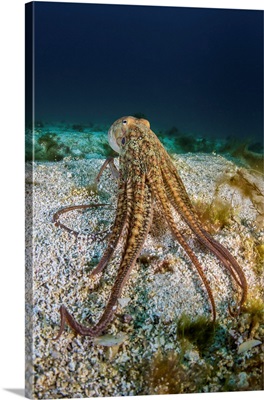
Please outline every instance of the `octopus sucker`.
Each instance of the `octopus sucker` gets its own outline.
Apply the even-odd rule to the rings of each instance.
[[[61,325],[56,340],[62,333],[67,322],[76,334],[94,337],[99,335],[106,330],[114,316],[118,300],[141,251],[153,223],[153,213],[157,208],[166,221],[174,239],[180,244],[198,273],[206,291],[210,302],[213,322],[217,317],[215,300],[208,280],[200,262],[184,235],[178,227],[174,216],[174,212],[178,213],[181,218],[201,244],[211,252],[222,264],[239,288],[240,299],[234,312],[228,304],[228,309],[231,316],[237,316],[247,297],[247,280],[241,267],[228,250],[221,244],[214,239],[200,221],[177,170],[170,157],[156,135],[150,128],[150,122],[144,119],[127,116],[119,119],[110,127],[108,134],[109,143],[114,150],[119,153],[119,170],[115,167],[113,159],[107,159],[101,168],[97,178],[97,182],[108,164],[118,181],[118,194],[116,214],[108,244],[99,263],[91,274],[101,273],[107,266],[116,251],[118,244],[121,244],[122,252],[121,260],[117,269],[117,275],[110,296],[103,313],[96,324],[91,327],[87,327],[77,322],[63,304],[60,308],[61,318]]]

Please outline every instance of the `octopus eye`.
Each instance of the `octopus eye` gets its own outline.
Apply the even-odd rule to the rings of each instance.
[[[124,145],[126,140],[125,141],[125,137],[123,137],[121,141],[122,145]]]
[[[127,120],[124,120],[122,121],[124,125],[127,123]]]

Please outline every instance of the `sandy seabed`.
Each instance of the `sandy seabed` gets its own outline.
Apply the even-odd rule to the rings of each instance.
[[[177,320],[184,313],[194,318],[201,315],[210,316],[210,306],[207,294],[195,269],[168,230],[162,235],[149,235],[142,250],[141,255],[119,301],[115,317],[107,330],[107,334],[119,337],[121,342],[114,346],[86,337],[75,336],[68,327],[58,341],[51,340],[57,335],[60,324],[59,306],[64,303],[78,321],[88,326],[96,323],[106,304],[119,265],[121,245],[103,275],[92,279],[88,274],[100,259],[107,242],[106,236],[114,219],[117,196],[117,184],[107,169],[103,174],[97,192],[91,186],[103,162],[99,159],[79,160],[66,159],[60,162],[37,162],[33,164],[33,177],[31,164],[27,165],[26,187],[32,196],[32,208],[33,228],[28,224],[27,236],[32,236],[32,248],[28,242],[26,286],[26,306],[27,352],[26,375],[27,395],[36,398],[74,398],[139,395],[168,393],[166,382],[157,384],[153,376],[157,354],[180,354],[184,371],[207,371],[197,384],[191,384],[192,376],[189,372],[178,378],[184,380],[177,390],[181,393],[196,392],[214,392],[228,390],[257,390],[262,388],[261,368],[255,361],[263,352],[262,346],[257,346],[237,356],[237,348],[247,337],[247,327],[231,318],[228,312],[228,303],[236,298],[237,289],[221,264],[207,251],[201,248],[179,219],[178,223],[193,247],[210,283],[216,303],[217,318],[222,330],[230,339],[215,346],[210,354],[204,357],[192,343],[183,350],[182,343],[177,336]],[[256,258],[253,247],[254,240],[261,240],[263,233],[255,224],[257,212],[249,198],[245,198],[234,188],[224,185],[219,189],[219,197],[233,205],[236,217],[225,227],[214,235],[235,257],[244,270],[248,283],[250,295],[261,296],[260,288],[263,284],[263,276],[257,275],[254,269]],[[238,167],[221,156],[204,154],[175,156],[175,162],[192,201],[201,199],[207,204],[212,201],[218,179],[228,170],[233,172]],[[63,223],[81,233],[78,238],[55,225],[52,220],[54,213],[65,206],[91,203],[106,203],[110,206],[70,212],[60,217]],[[263,341],[264,327],[260,328],[253,338]],[[255,367],[248,368],[251,359]],[[92,238],[91,233],[98,235]]]

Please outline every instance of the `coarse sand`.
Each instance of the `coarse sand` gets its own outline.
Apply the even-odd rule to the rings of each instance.
[[[148,394],[159,393],[147,377],[156,354],[160,352],[174,352],[182,355],[182,347],[177,335],[177,321],[183,313],[193,318],[202,315],[210,317],[210,305],[207,294],[195,268],[168,230],[157,235],[149,234],[138,261],[124,289],[116,311],[116,315],[107,330],[107,334],[122,338],[114,347],[87,337],[76,336],[68,327],[57,341],[52,340],[58,332],[60,324],[59,305],[64,304],[78,321],[88,326],[96,323],[105,306],[119,266],[122,242],[102,276],[89,277],[89,273],[98,262],[107,243],[107,237],[114,219],[117,196],[117,183],[108,169],[103,173],[97,190],[92,184],[104,160],[99,159],[79,160],[65,159],[59,162],[38,162],[26,165],[26,186],[28,194],[28,219],[32,218],[33,225],[27,224],[26,324],[27,340],[26,384],[28,396],[41,399],[50,398],[76,398]],[[249,197],[245,198],[236,188],[223,184],[218,191],[219,198],[231,205],[235,213],[229,224],[215,232],[214,237],[228,249],[242,267],[247,279],[250,295],[261,296],[260,287],[264,286],[263,275],[257,275],[254,266],[256,262],[254,243],[262,241],[263,233],[256,225],[257,211]],[[213,201],[217,182],[223,174],[238,169],[234,164],[221,156],[204,154],[174,156],[176,165],[192,201],[201,200],[207,205]],[[211,254],[200,246],[176,214],[178,225],[195,251],[208,279],[216,302],[217,320],[224,331],[232,331],[234,322],[228,311],[228,304],[235,304],[239,290],[219,261]],[[238,349],[221,344],[211,356],[218,360],[219,371],[211,372],[199,387],[189,390],[207,392],[226,390],[223,381],[233,373],[234,390],[250,390],[251,374],[258,376],[258,371],[249,371],[242,367],[248,358],[260,353],[260,346],[256,346],[250,353],[241,354],[241,370],[228,367]],[[81,233],[77,237],[56,226],[52,220],[54,213],[64,207],[71,205],[105,203],[105,207],[93,207],[84,211],[76,210],[61,216],[61,222]],[[207,362],[193,345],[186,350],[184,362],[187,368],[197,365],[204,366]],[[263,192],[263,180],[252,173],[252,178]],[[238,333],[234,340],[235,346],[245,340],[242,332]],[[188,386],[181,392],[188,391]]]

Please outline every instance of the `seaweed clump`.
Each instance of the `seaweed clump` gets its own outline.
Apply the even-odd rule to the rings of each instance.
[[[225,227],[230,225],[233,218],[235,214],[235,211],[231,204],[218,198],[214,198],[212,202],[208,204],[206,204],[201,200],[198,199],[194,204],[195,209],[199,216],[200,221],[207,226],[209,232],[213,233],[224,228]]]
[[[193,204],[198,214],[200,219],[204,224],[209,223],[207,229],[212,233],[230,225],[232,221],[237,217],[237,210],[228,202],[224,200],[219,196],[220,188],[225,185],[238,190],[243,198],[248,198],[251,202],[256,211],[257,215],[255,221],[257,228],[262,228],[264,220],[264,195],[258,186],[258,180],[257,176],[250,174],[245,168],[235,168],[224,172],[217,181],[215,191],[211,203],[205,204],[203,200],[199,199],[192,203]],[[258,259],[257,261],[259,267],[263,261],[263,249],[260,244],[256,249],[258,255]]]
[[[177,145],[185,152],[194,152],[196,151],[195,140],[191,135],[181,135],[183,136],[178,136],[176,140]]]
[[[79,124],[73,124],[72,127],[72,129],[78,132],[84,132],[85,128],[83,125]]]
[[[69,154],[70,150],[68,146],[61,144],[56,140],[57,136],[55,133],[47,133],[38,138],[38,143],[42,148],[39,152],[37,148],[35,154],[35,159],[38,160],[59,161],[63,159],[65,154]]]
[[[243,307],[242,311],[244,318],[245,316],[244,326],[248,326],[249,332],[248,336],[252,338],[253,337],[257,335],[258,328],[259,328],[262,323],[263,326],[264,322],[264,303],[262,299],[258,298],[250,297],[246,303]]]
[[[193,320],[185,314],[183,314],[178,321],[177,330],[177,334],[180,340],[187,340],[197,347],[200,353],[205,352],[213,343],[215,337],[216,329],[218,325],[204,316],[200,316]]]
[[[167,149],[170,150],[166,147],[170,147],[173,153],[186,153],[190,152],[194,153],[199,152],[212,152],[215,147],[215,140],[211,138],[207,137],[197,136],[190,133],[183,133],[174,125],[169,128],[161,132],[160,133],[160,138]],[[169,145],[168,143],[166,139],[169,139]]]
[[[264,159],[263,154],[255,152],[250,149],[250,145],[247,143],[243,143],[243,144],[239,146],[232,152],[231,153],[232,156],[240,159],[245,162],[248,166],[260,172],[264,172]]]
[[[171,351],[164,355],[159,351],[153,358],[149,368],[147,368],[147,374],[146,378],[149,388],[149,394],[153,395],[166,394],[193,393],[201,391],[202,386],[207,383],[210,372],[208,366],[199,364],[197,363],[193,364],[191,368],[181,362],[181,357],[173,351]]]
[[[256,244],[254,248],[255,252],[255,265],[254,269],[257,275],[262,275],[262,274],[264,270],[264,244]]]
[[[241,143],[240,139],[233,137],[228,137],[226,143],[218,151],[223,154],[228,153],[233,157],[241,162],[247,166],[256,170],[260,172],[264,172],[264,166],[263,145],[260,143],[250,143],[249,140],[245,140]]]
[[[223,174],[219,179],[216,186],[215,195],[217,195],[221,186],[225,184],[237,189],[241,194],[244,198],[249,198],[258,214],[256,218],[256,224],[259,228],[262,227],[264,218],[264,196],[263,194],[257,185],[255,177],[243,168],[238,168],[234,171],[228,171]]]

